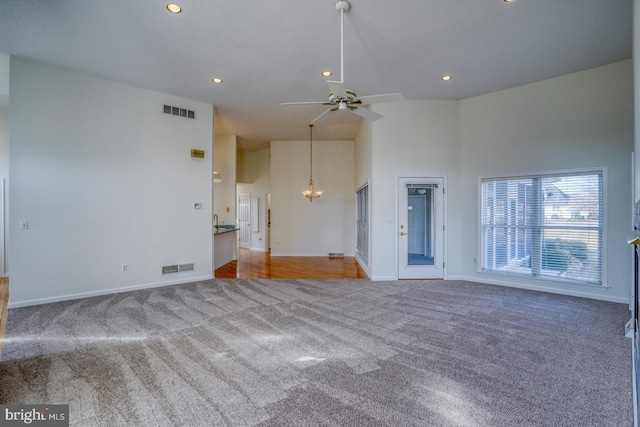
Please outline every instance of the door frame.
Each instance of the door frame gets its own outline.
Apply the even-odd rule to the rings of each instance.
[[[241,248],[251,249],[251,230],[250,226],[251,220],[251,193],[242,193],[237,195],[237,202],[238,210],[237,208],[238,222],[238,240],[237,245]],[[243,221],[240,215],[248,215],[249,217],[247,221]],[[241,199],[246,198],[247,202],[245,207],[242,206]],[[243,236],[247,237],[248,241],[243,241]]]
[[[410,176],[396,176],[395,183],[395,189],[396,195],[395,199],[396,207],[396,214],[394,231],[395,235],[395,252],[396,274],[398,279],[401,279],[401,270],[403,266],[400,260],[401,256],[400,252],[401,246],[400,226],[402,220],[400,211],[401,189],[401,183],[407,180],[426,181],[441,181],[443,188],[441,208],[442,208],[442,261],[443,265],[441,269],[441,278],[444,279],[447,277],[447,224],[447,176],[416,176],[412,175]]]

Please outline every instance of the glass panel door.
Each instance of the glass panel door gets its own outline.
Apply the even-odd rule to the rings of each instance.
[[[399,195],[398,218],[398,242],[399,278],[443,278],[444,260],[444,206],[443,202],[444,194],[444,178],[400,178],[398,188]]]

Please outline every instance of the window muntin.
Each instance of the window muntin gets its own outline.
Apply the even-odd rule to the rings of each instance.
[[[481,180],[481,222],[482,226],[481,249],[481,267],[483,271],[523,275],[550,280],[558,280],[567,282],[602,285],[603,221],[604,204],[603,187],[603,172],[596,171],[510,178],[489,178]]]

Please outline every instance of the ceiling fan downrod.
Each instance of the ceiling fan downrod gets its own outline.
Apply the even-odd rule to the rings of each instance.
[[[346,0],[339,0],[335,3],[335,7],[341,14],[341,77],[340,82],[344,83],[344,13],[350,9],[350,3]]]

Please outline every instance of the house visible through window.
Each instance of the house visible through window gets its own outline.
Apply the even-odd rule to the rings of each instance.
[[[481,249],[481,265],[483,271],[532,276],[536,278],[560,280],[565,282],[602,285],[603,233],[603,172],[599,171],[507,178],[490,178],[481,180],[482,226]]]
[[[366,184],[356,191],[356,253],[368,266],[369,242],[369,225],[368,218],[369,220],[368,191],[368,184]]]

